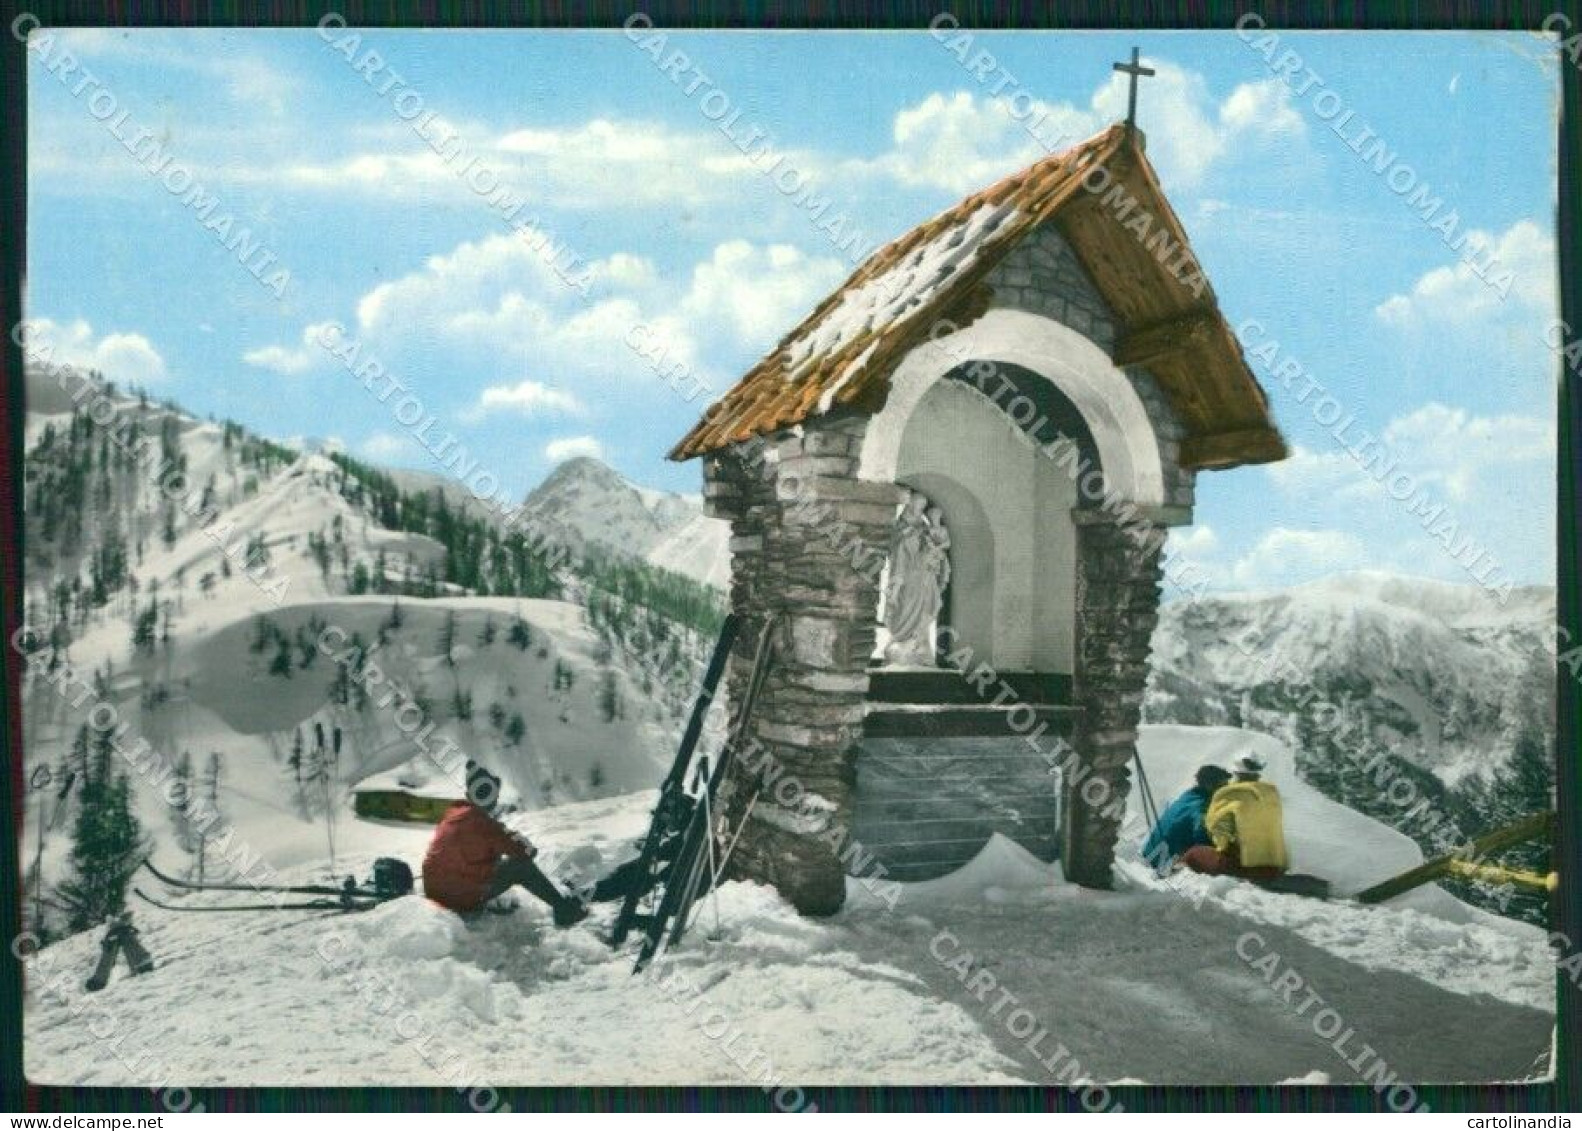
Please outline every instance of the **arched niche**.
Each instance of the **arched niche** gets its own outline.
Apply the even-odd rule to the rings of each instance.
[[[976,360],[1024,370],[1057,389],[1081,417],[1103,467],[1108,491],[1142,506],[1159,506],[1165,502],[1163,466],[1157,438],[1142,400],[1126,376],[1100,347],[1075,330],[1043,316],[1012,310],[991,310],[967,327],[933,338],[913,349],[896,368],[884,406],[868,423],[861,452],[858,477],[872,481],[896,483],[903,439],[910,419],[935,385]],[[997,379],[987,382],[991,394],[999,387]]]

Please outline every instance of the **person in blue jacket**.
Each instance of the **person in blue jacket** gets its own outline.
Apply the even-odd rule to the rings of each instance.
[[[1193,846],[1212,844],[1205,822],[1205,814],[1214,792],[1231,780],[1232,775],[1219,766],[1205,765],[1196,772],[1194,786],[1175,799],[1162,813],[1142,849],[1143,858],[1162,874],[1176,858]]]

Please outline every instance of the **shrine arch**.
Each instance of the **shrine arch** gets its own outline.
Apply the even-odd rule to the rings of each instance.
[[[891,377],[885,405],[869,420],[861,453],[859,479],[895,483],[906,426],[932,387],[962,367],[978,360],[1021,368],[1051,384],[1075,407],[1088,431],[1105,474],[1106,488],[1123,499],[1144,506],[1159,506],[1165,502],[1163,462],[1152,423],[1143,402],[1127,377],[1098,345],[1075,330],[1046,317],[1015,310],[991,310],[967,327],[931,339],[907,353]]]

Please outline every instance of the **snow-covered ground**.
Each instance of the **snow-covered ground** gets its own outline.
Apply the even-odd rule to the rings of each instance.
[[[614,909],[602,906],[585,925],[557,932],[537,904],[467,922],[415,896],[354,917],[275,912],[198,915],[137,906],[136,918],[160,968],[136,980],[121,974],[84,1011],[80,981],[91,966],[97,939],[79,935],[40,952],[28,978],[24,1058],[30,1080],[66,1084],[147,1083],[147,1072],[108,1052],[90,1022],[105,1012],[176,1079],[192,1084],[664,1084],[697,1083],[957,1084],[1063,1080],[1229,1083],[1361,1079],[1373,1062],[1357,1055],[1364,1044],[1404,1081],[1509,1080],[1546,1072],[1554,972],[1540,930],[1481,914],[1432,889],[1401,906],[1371,907],[1264,893],[1227,880],[1188,878],[1171,887],[1126,860],[1113,893],[1072,887],[1050,866],[997,837],[964,870],[905,888],[894,908],[853,882],[847,908],[828,920],[801,919],[767,887],[733,882],[701,907],[690,938],[643,977],[603,942]],[[1320,798],[1287,776],[1290,757],[1267,738],[1231,729],[1150,728],[1142,748],[1156,792],[1170,795],[1197,764],[1258,744],[1283,790],[1296,866],[1335,878],[1342,892],[1411,864],[1417,850],[1383,825]],[[644,828],[651,792],[543,809],[524,823],[547,857],[597,869],[614,865]],[[375,854],[420,860],[427,829],[345,821],[342,862],[364,868]],[[1355,1033],[1342,1049],[1315,1030],[1314,1016],[1327,1006]],[[1323,1003],[1298,1010],[1310,989]],[[1303,987],[1292,997],[1287,970]]]
[[[605,944],[612,910],[560,932],[536,904],[467,922],[414,896],[357,916],[275,912],[183,913],[131,902],[157,969],[86,996],[98,932],[68,938],[40,952],[28,973],[23,1059],[31,1080],[63,1084],[703,1083],[975,1083],[1069,1079],[1228,1083],[1360,1078],[1371,1066],[1316,1034],[1309,990],[1403,1079],[1506,1080],[1542,1072],[1553,1023],[1553,970],[1541,931],[1477,911],[1430,887],[1381,908],[1276,895],[1223,879],[1158,880],[1135,859],[1139,827],[1122,844],[1115,892],[1081,890],[1007,840],[992,840],[966,869],[909,887],[893,909],[857,884],[841,915],[803,920],[766,887],[726,884],[684,945],[643,978]],[[347,596],[349,569],[422,570],[445,550],[434,540],[385,528],[338,486],[341,472],[320,453],[260,465],[225,428],[178,414],[171,426],[195,484],[213,480],[224,529],[270,550],[270,577],[290,583],[280,605],[236,568],[225,572],[213,533],[185,520],[164,536],[151,490],[118,464],[109,470],[141,583],[75,625],[66,658],[162,757],[220,755],[219,812],[242,846],[291,880],[332,880],[321,799],[304,796],[288,758],[298,734],[340,728],[347,742],[331,788],[336,870],[364,873],[378,855],[420,862],[430,829],[354,818],[349,792],[370,777],[444,795],[450,787],[391,708],[336,699],[334,661],[311,647],[325,626],[371,644],[400,701],[421,698],[440,738],[492,764],[527,807],[523,828],[548,855],[595,869],[613,866],[645,825],[654,784],[672,752],[679,702],[572,602],[455,595],[419,601]],[[1458,687],[1465,735],[1502,687],[1520,700],[1519,664],[1490,665],[1486,655],[1531,651],[1538,629],[1467,611],[1444,593],[1413,614],[1411,594],[1379,583],[1366,603],[1324,594],[1221,603],[1160,650],[1177,696],[1246,686],[1226,643],[1246,621],[1274,633],[1300,661],[1383,655],[1386,675],[1416,648],[1449,660],[1435,687]],[[1200,764],[1259,747],[1283,793],[1296,868],[1329,877],[1342,896],[1411,866],[1420,856],[1410,840],[1303,785],[1278,741],[1237,729],[1149,727],[1141,748],[1157,797],[1168,802]],[[718,580],[726,530],[687,500],[640,490],[600,465],[568,466],[536,500],[544,519],[705,579]],[[89,710],[31,676],[25,707],[27,774],[62,765]],[[32,790],[22,834],[29,861],[42,820],[46,890],[65,875],[72,809]],[[178,874],[191,867],[155,782],[137,777],[136,809],[163,869]],[[158,585],[172,637],[143,652],[132,649],[129,625]],[[71,556],[29,564],[30,612],[42,616],[52,582],[79,572]],[[260,640],[261,616],[294,648],[291,672],[272,672],[279,649]],[[308,541],[333,534],[341,554],[322,569]],[[196,903],[254,902],[258,897],[159,894]],[[66,403],[47,389],[29,407],[58,415]],[[170,410],[138,407],[151,434]],[[1336,606],[1365,611],[1338,624]]]

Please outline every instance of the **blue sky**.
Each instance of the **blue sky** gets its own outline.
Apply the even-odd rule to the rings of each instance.
[[[1160,75],[1143,83],[1140,116],[1152,157],[1232,325],[1253,318],[1411,472],[1514,582],[1553,580],[1553,440],[1557,362],[1542,340],[1554,318],[1556,62],[1537,37],[1438,33],[1280,35],[1323,85],[1276,78],[1261,53],[1232,33],[977,34],[970,51],[990,50],[998,68],[982,83],[938,40],[922,33],[669,33],[660,52],[682,51],[706,77],[690,94],[623,33],[372,32],[341,48],[362,61],[374,49],[402,78],[385,96],[315,31],[73,31],[34,55],[31,89],[27,316],[62,355],[279,438],[321,437],[388,464],[434,467],[390,412],[304,334],[336,322],[393,370],[513,493],[526,492],[566,455],[593,451],[642,484],[696,492],[700,469],[663,460],[706,402],[681,398],[626,344],[633,325],[720,393],[854,266],[798,203],[750,165],[707,116],[728,104],[741,132],[755,126],[870,244],[887,239],[1042,153],[1003,102],[1019,90],[1039,101],[1047,135],[1093,133],[1124,111],[1124,91],[1109,67],[1136,43]],[[1294,453],[1284,465],[1201,475],[1196,524],[1176,545],[1225,589],[1287,584],[1347,568],[1379,568],[1467,581],[1446,546],[1363,472],[1303,405],[1254,362]],[[1330,127],[1313,95],[1325,89],[1394,151],[1513,280],[1502,298]],[[424,111],[593,273],[587,296],[575,292],[398,115],[393,93],[420,95]],[[278,298],[109,129],[124,111],[123,137],[145,127],[218,201],[291,274]],[[75,75],[45,69],[63,44],[80,62]]]

